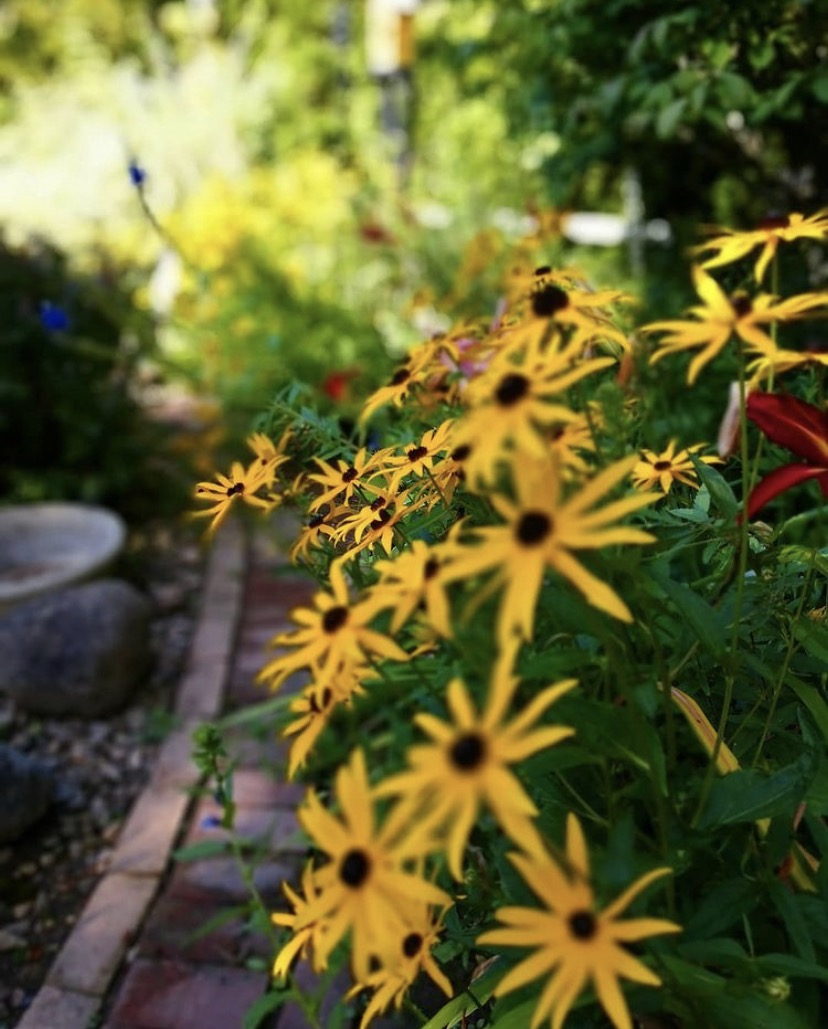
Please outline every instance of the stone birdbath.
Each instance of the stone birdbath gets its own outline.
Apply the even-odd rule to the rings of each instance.
[[[0,509],[0,613],[35,596],[91,578],[102,571],[123,549],[127,530],[121,518],[107,509],[80,503],[50,502],[15,505]]]

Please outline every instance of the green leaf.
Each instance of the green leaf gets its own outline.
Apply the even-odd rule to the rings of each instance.
[[[230,849],[230,843],[226,840],[205,840],[173,851],[173,856],[176,861],[187,862],[216,857],[228,853]]]
[[[756,960],[757,964],[765,973],[789,976],[793,978],[803,977],[816,979],[828,983],[828,970],[823,966],[813,962],[804,960],[793,955],[783,954],[766,954]]]
[[[462,1023],[464,1017],[474,1013],[481,1006],[488,1001],[497,983],[501,977],[501,970],[494,971],[490,970],[474,982],[471,987],[474,997],[466,991],[446,1003],[428,1022],[423,1025],[422,1029],[449,1029]]]
[[[734,518],[738,509],[738,502],[729,484],[717,469],[699,460],[695,455],[691,455],[694,466],[700,480],[708,490],[713,501],[722,515],[729,520]]]
[[[688,587],[672,580],[662,569],[656,565],[651,568],[651,576],[677,609],[703,647],[716,658],[722,657],[726,647],[726,637],[723,616],[712,608],[705,600]]]
[[[816,771],[816,762],[811,754],[805,754],[797,762],[769,775],[753,770],[740,770],[731,773],[714,782],[707,807],[699,823],[699,829],[707,829],[793,813],[794,806],[803,800]]]
[[[793,624],[792,629],[795,637],[800,642],[807,653],[821,661],[828,667],[828,628],[806,619],[801,619]]]
[[[817,688],[803,682],[797,677],[789,672],[785,677],[784,681],[792,690],[811,715],[825,742],[828,743],[828,706]]]
[[[760,899],[755,886],[744,879],[739,878],[730,880],[716,887],[695,907],[693,915],[685,923],[685,938],[689,939],[700,938],[705,939],[713,937],[738,922],[755,908]]]
[[[258,998],[246,1011],[241,1029],[257,1029],[264,1021],[266,1017],[285,1003],[286,995],[284,991],[268,993]]]
[[[814,95],[820,102],[828,104],[828,75],[822,74],[816,77],[811,84],[811,89]]]
[[[661,109],[655,119],[655,128],[657,136],[661,139],[668,139],[674,136],[687,107],[687,98],[681,97],[674,100]]]
[[[797,895],[793,894],[777,879],[771,879],[768,883],[768,888],[771,901],[784,922],[793,946],[801,958],[810,963],[816,962],[816,954],[808,925],[803,912],[799,906]]]

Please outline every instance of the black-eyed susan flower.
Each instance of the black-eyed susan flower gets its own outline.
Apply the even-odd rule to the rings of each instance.
[[[498,639],[503,646],[516,634],[525,640],[531,638],[537,599],[546,569],[552,569],[575,586],[590,604],[626,622],[633,621],[632,613],[613,589],[586,569],[574,555],[574,551],[599,549],[616,544],[642,544],[654,542],[654,536],[634,527],[615,524],[623,517],[658,499],[654,494],[627,496],[596,508],[597,503],[626,479],[638,459],[634,456],[617,461],[565,497],[561,472],[553,462],[515,461],[516,501],[495,495],[489,499],[506,524],[471,529],[474,542],[459,541],[445,544],[452,561],[446,575],[456,579],[494,570],[495,582],[503,586],[498,621]]]
[[[415,715],[415,721],[431,739],[430,743],[409,748],[408,770],[388,778],[377,787],[378,795],[401,795],[400,807],[423,826],[436,828],[443,836],[449,869],[456,879],[462,878],[462,860],[468,838],[483,807],[487,807],[510,839],[528,851],[538,850],[540,839],[532,821],[538,811],[510,768],[522,760],[573,735],[574,729],[561,726],[537,726],[538,720],[552,704],[578,683],[572,678],[542,689],[509,723],[504,719],[518,682],[504,658],[497,663],[484,709],[478,713],[462,680],[454,678],[447,688],[447,705],[454,721],[447,723],[426,712]]]
[[[264,433],[258,432],[251,434],[247,439],[247,443],[258,459],[262,470],[267,476],[266,485],[271,486],[274,480],[276,470],[289,459],[286,453],[286,449],[291,439],[291,429],[286,429],[277,444]]]
[[[272,689],[276,689],[288,675],[302,668],[311,668],[318,688],[328,685],[343,663],[366,663],[369,654],[400,661],[408,661],[408,655],[388,637],[369,627],[377,610],[376,605],[367,598],[351,604],[342,566],[342,558],[332,563],[330,570],[331,594],[320,590],[313,599],[313,608],[297,607],[291,613],[291,617],[301,628],[276,635],[271,642],[271,646],[293,648],[268,662],[258,675],[258,681],[269,683]]]
[[[320,937],[325,930],[325,924],[320,921],[308,921],[303,917],[309,905],[317,899],[318,893],[314,883],[312,863],[303,868],[302,879],[302,893],[296,892],[288,882],[283,882],[282,888],[288,900],[293,908],[293,912],[275,912],[271,914],[271,919],[274,924],[293,930],[293,934],[288,942],[275,957],[272,968],[272,974],[275,979],[283,979],[287,977],[296,958],[311,958],[315,971],[320,972],[323,967],[319,960],[319,954],[323,952],[318,945]],[[297,921],[302,921],[301,930],[296,928]]]
[[[312,790],[298,813],[299,821],[317,848],[329,856],[330,861],[313,873],[316,895],[295,918],[294,933],[314,924],[320,926],[314,941],[316,962],[324,968],[331,950],[350,929],[352,968],[356,981],[367,981],[371,956],[386,954],[395,947],[401,931],[408,931],[420,905],[450,906],[451,897],[409,867],[432,848],[431,840],[421,826],[414,826],[393,809],[378,828],[363,752],[356,751],[347,765],[340,768],[335,776],[335,793],[341,812],[340,819],[326,809]]]
[[[477,941],[483,946],[531,948],[532,953],[504,976],[494,991],[500,996],[543,976],[550,977],[541,991],[530,1029],[536,1029],[548,1016],[552,1029],[560,1029],[579,994],[591,983],[603,1008],[616,1029],[632,1029],[632,1022],[618,979],[654,986],[660,985],[660,978],[621,945],[657,935],[682,931],[674,922],[655,918],[618,919],[637,896],[657,880],[671,873],[670,868],[657,868],[638,879],[602,911],[596,909],[585,839],[577,818],[570,813],[567,820],[566,861],[563,865],[550,856],[512,854],[509,858],[545,907],[503,907],[495,915],[504,926],[482,934]]]
[[[335,537],[337,532],[336,526],[333,522],[335,516],[327,512],[325,514],[315,513],[299,533],[289,552],[290,559],[295,563],[306,562],[310,561],[310,553],[312,549],[320,549],[323,540]]]
[[[361,1018],[359,1029],[366,1029],[374,1019],[393,1005],[398,1011],[409,990],[421,973],[426,973],[447,996],[453,995],[451,984],[433,957],[432,951],[438,942],[442,927],[442,914],[435,917],[427,905],[418,905],[410,924],[399,931],[393,950],[379,957],[380,968],[370,973],[365,981],[358,982],[348,992],[346,999],[354,996],[366,990],[372,990],[373,994]]]
[[[362,505],[358,510],[343,517],[338,524],[337,541],[343,549],[345,557],[350,558],[363,550],[373,551],[374,547],[379,545],[386,555],[391,553],[394,542],[394,529],[413,511],[424,502],[418,498],[412,498],[408,491],[394,493],[379,488],[373,501]]]
[[[754,268],[755,281],[760,284],[781,242],[789,242],[801,239],[823,239],[828,237],[828,210],[823,210],[808,216],[797,213],[765,218],[756,230],[741,231],[719,228],[711,231],[722,233],[695,248],[695,253],[703,254],[709,251],[717,251],[713,257],[706,258],[701,265],[706,268],[720,267],[739,260],[759,247],[762,247]]]
[[[356,491],[368,490],[372,494],[374,489],[369,485],[369,479],[376,466],[374,456],[368,454],[367,449],[362,447],[351,461],[338,459],[335,466],[320,458],[313,459],[322,471],[308,475],[306,479],[317,484],[322,491],[309,506],[310,512],[316,512],[325,505],[329,505],[336,501],[348,503]]]
[[[207,533],[214,533],[226,517],[233,504],[239,499],[246,504],[266,511],[271,510],[278,502],[277,498],[266,498],[257,495],[258,491],[268,485],[271,480],[269,468],[257,459],[246,468],[239,462],[233,462],[229,476],[217,474],[217,482],[201,482],[197,484],[194,495],[197,500],[206,501],[212,505],[204,510],[193,512],[192,517],[212,517]]]
[[[508,352],[498,356],[484,374],[470,384],[468,392],[469,411],[455,423],[451,438],[451,447],[469,446],[471,450],[464,465],[472,479],[487,479],[492,476],[500,459],[513,450],[522,451],[541,458],[547,453],[547,445],[543,435],[545,427],[574,421],[578,417],[568,406],[555,400],[575,383],[613,363],[611,358],[581,358],[580,347],[555,340],[546,345],[537,335],[514,353]]]
[[[410,548],[400,553],[393,560],[377,561],[374,567],[380,579],[372,589],[372,596],[379,609],[393,609],[390,631],[395,634],[417,610],[421,610],[431,626],[446,638],[451,636],[451,614],[446,590],[447,584],[441,573],[445,560],[439,547],[431,548],[423,540],[414,540]]]
[[[365,665],[342,662],[325,685],[321,686],[312,681],[288,706],[293,719],[282,731],[283,737],[292,738],[288,759],[287,777],[291,779],[304,764],[337,707],[350,704],[352,697],[364,693],[361,680],[369,674]]]
[[[698,349],[702,351],[691,360],[688,371],[688,384],[692,385],[703,367],[721,352],[735,334],[749,347],[761,355],[776,349],[774,341],[760,326],[774,322],[796,320],[815,308],[828,306],[828,293],[808,293],[782,300],[766,294],[752,298],[740,292],[729,298],[712,277],[700,266],[693,266],[693,280],[703,304],[690,308],[689,313],[695,317],[693,321],[671,320],[655,322],[641,328],[644,333],[667,333],[657,343],[658,349],[649,360],[653,364],[669,354]]]
[[[406,477],[421,478],[431,470],[438,455],[447,448],[453,420],[448,419],[435,428],[426,431],[418,442],[405,447],[403,453],[395,458],[392,466],[388,466],[391,476],[388,489],[395,492]]]
[[[666,448],[660,454],[650,450],[642,450],[640,459],[632,469],[633,484],[640,490],[660,489],[664,495],[668,494],[674,483],[679,482],[698,490],[699,485],[691,455],[697,454],[706,445],[701,443],[677,450],[677,440],[671,440]],[[714,456],[705,456],[698,459],[707,464],[718,463],[720,459]]]

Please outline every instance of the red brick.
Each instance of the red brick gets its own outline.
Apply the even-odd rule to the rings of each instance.
[[[254,807],[266,807],[295,806],[301,802],[305,793],[305,787],[300,784],[276,780],[258,769],[238,769],[234,776],[234,799],[239,806]]]
[[[245,1012],[265,991],[268,979],[266,973],[209,965],[193,966],[177,962],[138,959],[130,969],[123,983],[116,1003],[111,1013],[110,1024],[141,1029],[236,1029],[242,1025]]]
[[[249,899],[249,892],[236,861],[233,857],[217,857],[188,862],[181,862],[175,870],[170,881],[168,890],[180,896],[211,894],[215,899],[215,905],[242,903]],[[282,882],[297,880],[298,857],[286,856],[282,859],[257,863],[253,869],[253,881],[264,902],[270,906],[280,903],[283,895]]]
[[[271,948],[266,936],[250,931],[243,911],[206,933],[199,932],[207,922],[222,911],[232,909],[233,905],[215,906],[215,896],[206,893],[200,903],[194,903],[192,896],[166,893],[154,906],[138,945],[138,956],[156,959],[167,958],[202,964],[226,964],[237,966],[250,956],[270,957]]]

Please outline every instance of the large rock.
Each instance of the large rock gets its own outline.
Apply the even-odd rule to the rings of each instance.
[[[42,816],[48,808],[54,796],[54,780],[50,771],[39,761],[5,744],[0,744],[0,845],[14,841]]]
[[[0,618],[0,690],[6,691],[22,710],[36,714],[93,718],[113,712],[122,707],[138,683],[146,675],[150,662],[149,620],[151,607],[146,599],[130,585],[117,579],[96,581],[39,597],[19,606]]]

